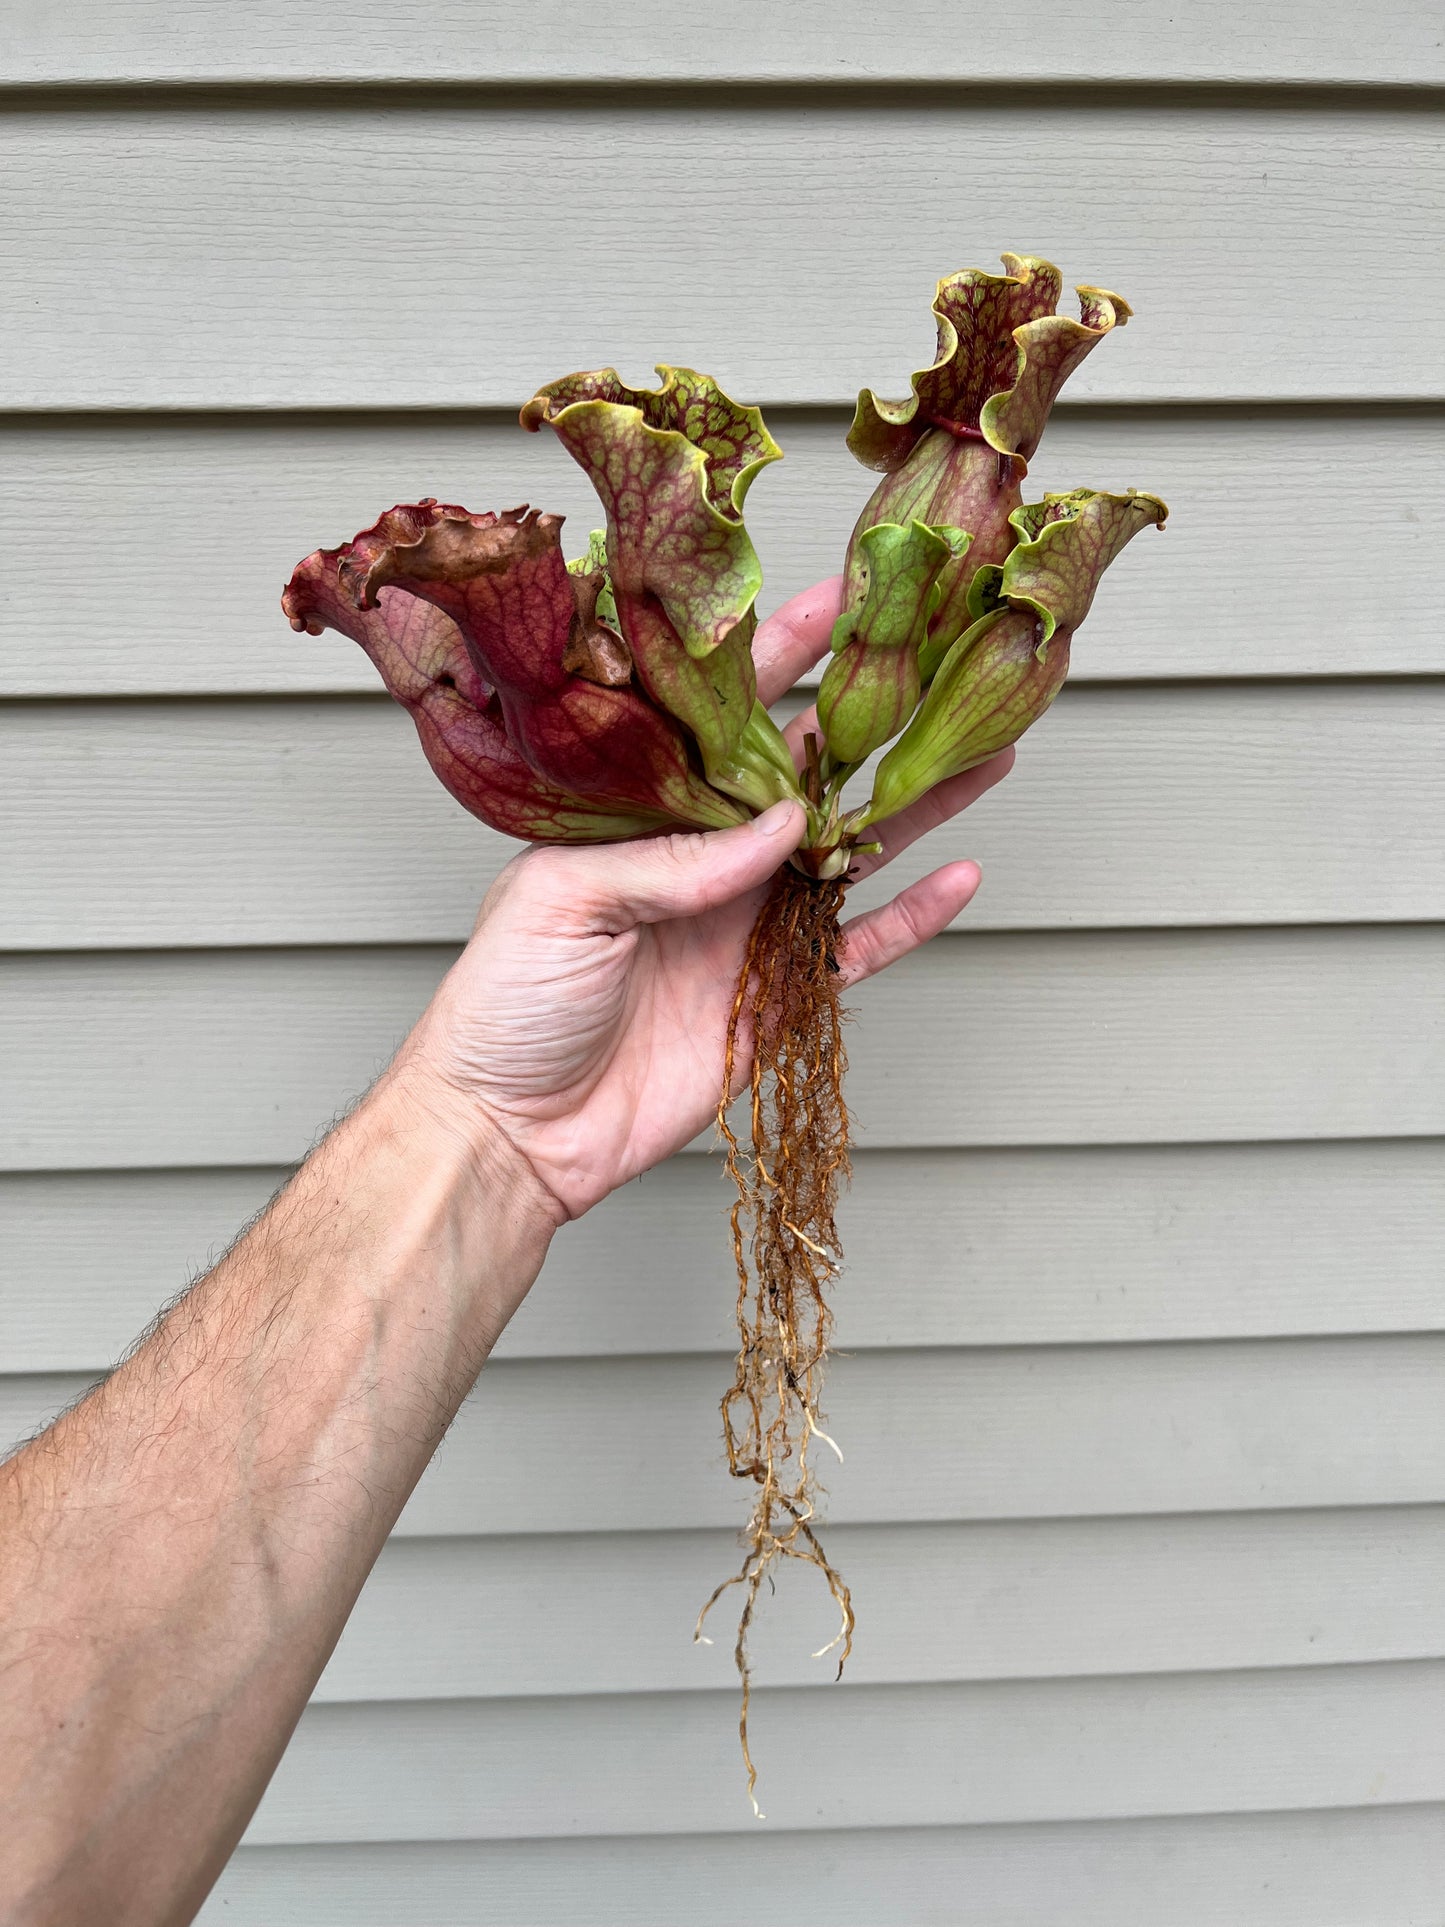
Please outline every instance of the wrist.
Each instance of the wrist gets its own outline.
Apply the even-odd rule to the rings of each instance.
[[[370,1092],[356,1117],[386,1140],[403,1173],[402,1181],[430,1197],[432,1210],[445,1226],[459,1275],[485,1302],[480,1309],[493,1341],[539,1272],[554,1233],[565,1220],[565,1211],[515,1144],[484,1107],[436,1073],[422,1060],[404,1053]]]

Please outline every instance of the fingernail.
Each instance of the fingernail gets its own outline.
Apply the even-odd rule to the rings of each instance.
[[[753,828],[758,833],[767,836],[777,835],[792,824],[797,806],[794,802],[785,798],[770,806],[753,820]]]

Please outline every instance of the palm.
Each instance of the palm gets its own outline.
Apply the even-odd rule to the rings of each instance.
[[[683,1145],[708,1122],[720,1087],[727,1017],[747,935],[763,892],[757,889],[712,912],[614,934],[568,925],[562,858],[540,854],[522,858],[502,884],[494,909],[496,945],[487,942],[473,961],[485,978],[485,995],[467,996],[449,1018],[447,1050],[455,1078],[484,1103],[572,1216]]]
[[[510,864],[487,899],[472,942],[445,986],[437,1008],[439,1059],[449,1079],[490,1113],[571,1217],[694,1138],[712,1117],[722,1081],[727,1024],[746,941],[772,871],[794,843],[786,836],[774,854],[751,832],[594,849],[533,849]],[[847,927],[841,958],[844,982],[871,974],[951,920],[978,881],[975,866],[954,863]],[[837,609],[838,584],[831,581],[798,598],[758,631],[759,692],[775,701],[821,653]],[[880,831],[884,852],[865,864],[873,868],[999,779],[1012,758],[1005,756],[944,786]],[[647,867],[652,908],[639,913],[618,906],[640,864]],[[753,874],[732,881],[722,844],[744,837]],[[669,870],[688,899],[684,914],[668,909]],[[734,1067],[734,1090],[750,1071],[745,1039]]]

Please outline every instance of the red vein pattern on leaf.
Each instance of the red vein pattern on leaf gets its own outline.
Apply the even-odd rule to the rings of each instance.
[[[879,401],[869,389],[861,392],[848,446],[864,465],[890,473],[902,464],[928,428],[940,428],[958,439],[982,438],[1004,458],[1015,456],[1026,465],[1038,445],[1051,408],[1065,380],[1106,333],[1130,318],[1129,304],[1103,290],[1080,286],[1081,318],[1077,321],[1055,313],[1062,285],[1058,269],[1042,259],[1005,254],[1003,277],[969,269],[939,282],[934,303],[938,340],[934,364],[913,376],[910,397],[898,403]]]
[[[665,607],[691,606],[705,611],[715,644],[736,624],[756,594],[755,559],[739,518],[721,512],[698,488],[695,469],[676,460],[670,447],[653,437],[610,446],[598,465],[587,450],[584,461],[607,511],[609,523],[608,561],[616,596],[629,599],[653,591]],[[572,435],[564,424],[563,437],[574,454],[583,448],[584,424]]]
[[[706,766],[709,755],[726,756],[736,749],[756,701],[756,674],[751,649],[751,620],[738,624],[720,646],[704,657],[695,659],[684,647],[656,596],[615,591],[620,618],[630,640],[635,671],[651,699],[670,714],[683,720],[700,745]]]
[[[611,840],[649,834],[667,826],[668,818],[652,813],[622,813],[600,809],[539,777],[508,739],[498,697],[476,668],[455,622],[441,609],[398,588],[382,588],[372,609],[360,610],[341,586],[340,567],[354,545],[315,553],[300,564],[282,596],[283,610],[295,630],[315,635],[332,628],[360,645],[377,668],[391,696],[409,711],[430,766],[451,795],[468,811],[504,834],[535,841]]]
[[[705,458],[707,499],[717,511],[735,521],[741,520],[741,504],[733,499],[737,483],[747,469],[771,458],[775,449],[757,410],[736,403],[709,378],[692,369],[665,367],[663,385],[656,389],[635,389],[624,383],[613,368],[572,374],[546,386],[521,411],[522,426],[534,430],[554,420],[566,408],[579,401],[603,401],[637,409],[648,427],[682,434]]]
[[[724,827],[742,819],[742,812],[703,781],[684,733],[638,689],[599,682],[571,672],[565,660],[582,622],[589,587],[568,571],[561,550],[562,518],[524,508],[492,516],[426,502],[397,529],[397,540],[369,542],[342,565],[341,582],[362,608],[371,605],[385,586],[400,586],[442,610],[456,623],[478,671],[498,692],[509,738],[538,775],[600,804],[653,811],[699,827]]]
[[[1009,611],[978,647],[974,675],[974,693],[969,708],[969,727],[978,739],[977,756],[995,753],[991,746],[996,737],[1000,745],[1015,738],[1049,707],[1068,675],[1072,631],[1059,631],[1046,646],[1042,639],[1042,624],[1030,611]]]
[[[561,661],[578,612],[575,590],[560,553],[561,518],[523,507],[497,514],[474,514],[455,506],[426,502],[416,505],[403,522],[379,524],[371,540],[357,543],[341,570],[342,586],[362,609],[372,606],[381,587],[397,585],[441,608],[456,623],[481,673],[493,684],[540,697],[558,692],[569,679]]]
[[[996,448],[1015,453],[1026,462],[1032,458],[1044,431],[1053,405],[1066,380],[1109,332],[1129,321],[1133,312],[1123,298],[1100,289],[1079,287],[1080,320],[1054,314],[1025,324],[1015,332],[1020,356],[1017,375],[1010,388],[987,401],[980,416],[984,433]]]
[[[549,426],[589,476],[606,512],[608,566],[624,631],[637,654],[628,608],[646,594],[654,597],[680,645],[698,659],[719,648],[749,614],[762,583],[762,571],[742,520],[743,499],[757,471],[780,455],[757,410],[736,404],[705,374],[663,366],[664,384],[656,390],[630,388],[610,369],[568,376],[541,389],[520,413],[525,428]]]
[[[1164,527],[1168,511],[1160,498],[1137,491],[1118,494],[1083,489],[1044,497],[1042,502],[1021,507],[1012,518],[1012,526],[1022,539],[1005,563],[999,593],[1017,605],[1031,605],[1044,617],[1046,634],[1077,629],[1086,618],[1105,571],[1131,539],[1146,526]]]
[[[282,596],[282,608],[294,630],[319,636],[328,627],[346,635],[362,647],[379,670],[392,696],[408,706],[423,699],[433,685],[452,685],[473,707],[484,708],[494,692],[470,657],[457,625],[442,611],[400,592],[390,593],[370,611],[361,611],[342,584],[342,570],[361,546],[370,544],[384,528],[401,526],[407,508],[393,508],[351,543],[315,552],[298,565]]]
[[[857,458],[867,466],[887,472],[900,466],[929,427],[940,427],[960,439],[985,438],[980,418],[988,398],[1010,387],[1017,377],[1021,355],[1013,333],[1018,327],[1055,311],[1062,279],[1051,263],[1005,254],[1006,273],[1001,276],[970,268],[940,281],[935,292],[936,350],[933,364],[911,377],[911,395],[899,403],[880,401],[871,390],[862,390],[848,444]]]
[[[934,366],[917,378],[915,388],[920,408],[932,422],[960,432],[981,434],[980,415],[989,397],[1010,387],[1018,374],[1020,355],[1013,330],[1055,310],[1062,286],[1058,270],[1046,263],[1025,262],[1017,275],[994,276],[972,269],[940,281],[934,307],[937,323],[937,357]]]

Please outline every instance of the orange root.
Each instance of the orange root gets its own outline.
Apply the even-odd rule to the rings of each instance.
[[[818,1441],[842,1456],[823,1426],[820,1400],[832,1320],[826,1291],[841,1267],[835,1213],[840,1181],[849,1177],[849,1121],[842,1089],[846,1063],[835,958],[844,881],[816,882],[788,864],[778,873],[750,937],[729,1022],[718,1126],[727,1150],[726,1167],[738,1190],[730,1219],[738,1278],[737,1320],[740,1344],[735,1379],[721,1405],[730,1472],[757,1487],[740,1570],[717,1587],[699,1616],[697,1636],[711,1607],[733,1585],[744,1589],[735,1655],[742,1686],[740,1737],[754,1812],[756,1776],[747,1738],[751,1682],[747,1638],[761,1587],[781,1558],[800,1559],[821,1571],[840,1613],[839,1631],[817,1656],[840,1647],[839,1676],[851,1650],[854,1616],[847,1587],[822,1550],[813,1522],[818,1487],[811,1460]],[[726,1117],[740,1043],[752,1040],[750,1151],[744,1152]]]

